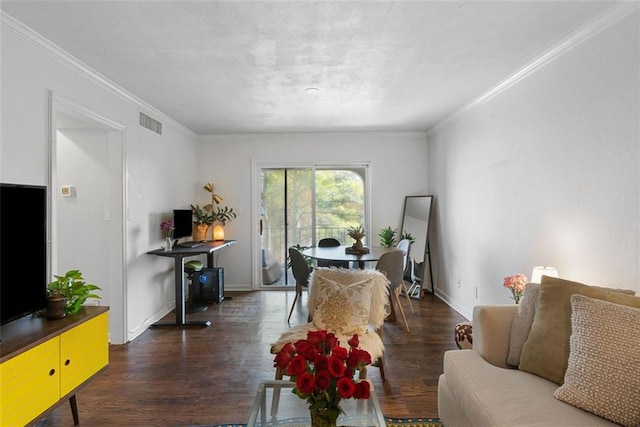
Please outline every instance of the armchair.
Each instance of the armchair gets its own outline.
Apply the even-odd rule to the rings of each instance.
[[[381,377],[384,379],[383,345],[381,335],[381,328],[387,315],[386,306],[389,298],[388,281],[384,274],[375,270],[353,270],[341,268],[315,268],[311,276],[308,299],[309,323],[295,326],[284,332],[271,348],[271,353],[275,354],[287,343],[305,339],[309,330],[326,330],[334,333],[343,345],[355,334],[359,335],[360,348],[370,353],[372,361],[380,368]],[[282,379],[283,372],[276,369],[276,379]],[[366,369],[360,372],[360,378],[366,378]]]

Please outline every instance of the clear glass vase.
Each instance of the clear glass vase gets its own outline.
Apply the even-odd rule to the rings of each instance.
[[[337,427],[337,419],[339,412],[337,409],[333,410],[326,410],[328,409],[318,410],[310,409],[311,425],[313,427]]]
[[[173,239],[170,237],[166,237],[165,240],[164,250],[167,251],[171,251],[173,246]]]

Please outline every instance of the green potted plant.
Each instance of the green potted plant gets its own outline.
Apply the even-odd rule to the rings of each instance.
[[[206,240],[206,236],[209,228],[214,222],[214,214],[206,210],[198,205],[191,205],[192,210],[193,214],[193,241],[199,241]]]
[[[233,210],[233,208],[229,208],[226,206],[222,207],[217,207],[215,210],[211,209],[210,216],[212,214],[213,222],[217,221],[221,222],[223,226],[229,221],[236,218],[236,214]]]
[[[102,297],[92,292],[96,290],[101,290],[101,288],[94,284],[86,283],[84,278],[79,270],[68,270],[64,276],[54,275],[55,279],[47,284],[47,293],[48,301],[60,304],[61,299],[64,299],[64,311],[62,315],[56,311],[54,306],[53,313],[48,313],[48,317],[53,318],[64,317],[64,314],[74,314],[78,312],[85,301],[90,298],[100,299]]]
[[[381,238],[380,243],[381,241],[381,246],[390,248],[395,246],[396,242],[396,235],[397,231],[389,226],[389,227],[382,229],[379,233],[379,237]]]

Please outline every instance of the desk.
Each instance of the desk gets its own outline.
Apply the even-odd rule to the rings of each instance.
[[[370,252],[366,254],[347,254],[345,249],[350,246],[338,246],[334,247],[313,247],[303,250],[302,254],[307,257],[315,259],[319,259],[329,261],[341,261],[358,262],[359,268],[363,269],[365,262],[377,261],[384,253],[396,250],[396,248],[380,247],[370,247]]]
[[[203,254],[207,254],[207,267],[211,268],[215,267],[214,256],[214,252],[230,246],[236,242],[235,240],[227,240],[223,241],[210,241],[204,242],[199,246],[190,248],[176,247],[169,251],[162,249],[157,249],[146,253],[153,255],[174,258],[175,282],[176,319],[175,323],[156,323],[151,326],[188,326],[193,325],[204,326],[208,326],[212,323],[209,321],[186,321],[185,310],[185,294],[184,271],[184,259]]]

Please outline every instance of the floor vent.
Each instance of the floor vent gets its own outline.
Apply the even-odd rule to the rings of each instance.
[[[139,125],[159,135],[162,135],[162,123],[155,119],[149,116],[142,112],[139,112]]]

